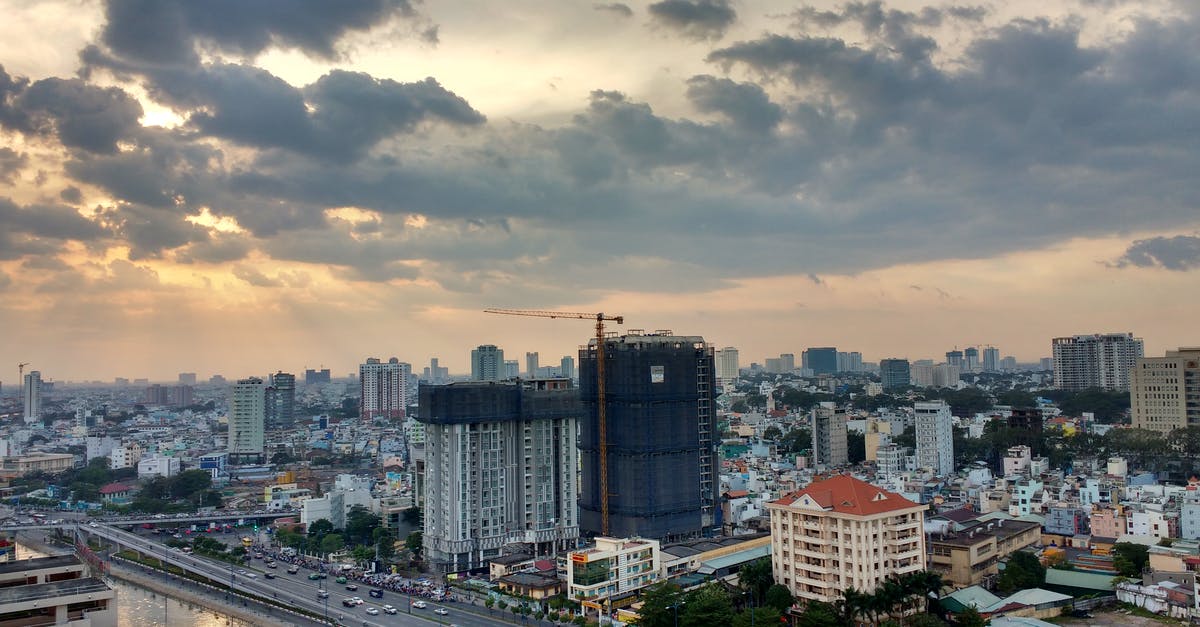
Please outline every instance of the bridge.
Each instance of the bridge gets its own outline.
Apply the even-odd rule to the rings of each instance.
[[[157,526],[177,526],[181,524],[193,524],[214,522],[218,523],[236,521],[262,521],[288,517],[299,517],[299,512],[254,512],[237,514],[190,514],[183,516],[178,515],[161,517],[151,516],[109,517],[86,520],[63,519],[63,523],[53,524],[48,521],[30,524],[11,523],[0,525],[0,531],[40,530],[62,528],[78,525],[82,526],[92,524],[114,526],[136,526],[146,524],[153,524]]]

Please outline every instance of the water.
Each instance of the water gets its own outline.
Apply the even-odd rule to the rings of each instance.
[[[124,581],[113,579],[109,581],[117,592],[118,614],[118,622],[119,626],[170,625],[174,627],[251,627],[252,623],[241,621],[210,609],[176,600]],[[16,558],[21,559],[46,556],[45,554],[18,544]]]

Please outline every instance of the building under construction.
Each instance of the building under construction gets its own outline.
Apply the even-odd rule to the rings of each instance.
[[[651,538],[666,541],[709,535],[719,529],[717,457],[715,453],[714,349],[698,336],[677,336],[666,330],[644,335],[634,330],[625,336],[605,338],[605,371],[609,536]],[[595,340],[580,349],[580,396],[584,409],[579,445],[582,470],[579,509],[581,531],[599,535],[604,530],[600,474],[601,470],[597,378],[597,348]]]

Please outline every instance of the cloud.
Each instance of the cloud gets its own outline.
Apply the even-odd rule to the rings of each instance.
[[[109,231],[99,223],[84,217],[73,208],[61,205],[50,205],[40,204],[20,206],[9,199],[0,197],[0,225],[4,226],[5,231],[30,235],[39,238],[59,240],[93,241],[109,235]]]
[[[251,239],[242,235],[222,233],[210,233],[209,237],[204,240],[194,241],[174,251],[174,260],[179,263],[190,264],[217,264],[240,260],[246,257],[254,247]]]
[[[276,277],[271,277],[250,266],[241,265],[233,269],[233,275],[255,287],[277,288],[282,287],[304,287],[310,283],[310,278],[307,274],[300,272],[291,272],[283,271],[276,273]]]
[[[1153,267],[1176,271],[1185,271],[1200,268],[1200,236],[1179,235],[1170,237],[1156,237],[1134,241],[1127,249],[1125,253],[1111,264],[1116,267]]]
[[[114,153],[117,149],[117,142],[129,138],[140,129],[139,120],[143,112],[137,100],[118,87],[99,87],[78,79],[47,78],[29,84],[25,78],[12,79],[0,67],[0,125],[26,134],[47,136],[55,134],[64,146],[99,153]]]
[[[597,3],[593,5],[593,8],[598,11],[610,13],[621,17],[628,18],[632,17],[634,14],[633,10],[626,4],[617,2],[611,3]]]
[[[761,86],[751,83],[737,83],[732,80],[705,75],[699,75],[688,80],[687,96],[698,109],[704,112],[716,112],[724,115],[737,126],[757,133],[770,132],[783,118],[783,109],[771,101]]]
[[[713,40],[720,39],[729,27],[737,21],[737,15],[729,0],[664,0],[649,5],[648,10],[654,21],[679,33],[688,38],[700,40]]]
[[[0,182],[10,183],[14,182],[20,170],[24,168],[28,163],[28,156],[24,153],[20,153],[10,148],[4,147],[0,147]]]
[[[131,261],[161,257],[164,251],[177,248],[193,242],[204,241],[209,237],[207,229],[187,221],[185,215],[179,210],[165,209],[133,204],[125,204],[109,208],[102,213],[106,221],[130,248],[129,257]]]
[[[82,200],[82,192],[76,186],[68,186],[60,191],[59,197],[66,202],[74,204],[79,204]]]

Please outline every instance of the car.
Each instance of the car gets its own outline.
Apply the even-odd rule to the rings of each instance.
[[[340,576],[335,579],[336,583],[340,584],[344,584],[347,582],[347,578],[343,576]]]
[[[355,607],[356,604],[350,599],[344,599],[343,598],[342,603],[344,607]]]
[[[293,565],[286,570],[290,574],[297,574],[299,571],[299,567]]]
[[[307,576],[309,580],[318,580],[321,578],[319,573],[311,573]]]
[[[445,609],[445,608],[439,607],[434,610],[434,613],[439,615],[444,616],[448,614],[448,610]]]
[[[380,613],[379,609],[378,609],[374,607],[369,607],[364,611],[369,615],[377,615]]]
[[[351,591],[357,591],[359,587],[355,584],[347,584],[345,587],[346,590]]]
[[[356,605],[360,605],[364,604],[364,600],[358,596],[354,596],[350,599],[355,602]]]
[[[173,538],[177,539],[181,539],[183,538],[182,534],[178,533],[174,533],[176,534],[173,534]]]
[[[89,525],[89,527],[93,528],[97,528],[98,526],[99,525],[95,522],[90,522]]]
[[[248,571],[244,569],[239,569],[235,572],[237,572],[237,574],[246,575],[248,574]]]
[[[369,592],[369,596],[376,598],[383,598],[383,589],[371,589]]]
[[[275,573],[268,572],[263,575],[267,579],[275,579],[276,577]]]
[[[328,598],[330,593],[326,590],[319,590],[318,593],[318,598],[321,599]]]
[[[398,610],[394,606],[388,605],[384,605],[382,608],[385,614],[393,615],[397,614]]]
[[[412,607],[418,609],[423,609],[427,607],[427,603],[421,600],[417,600],[412,602]]]
[[[246,573],[244,576],[250,579],[256,579],[257,575],[253,573]]]
[[[265,564],[267,568],[269,568],[273,569],[277,568],[277,563],[273,561],[272,562],[268,562]]]

